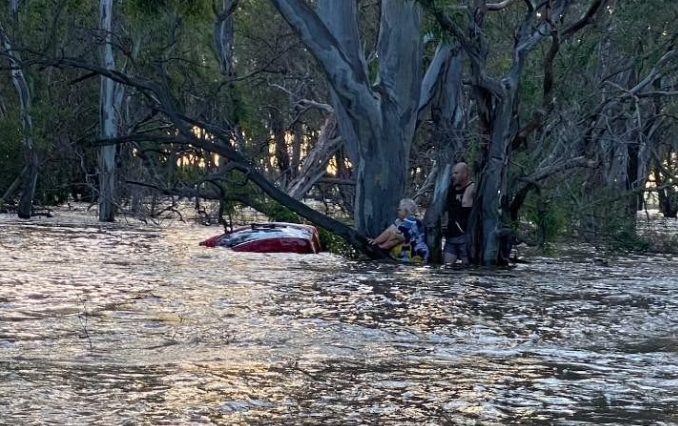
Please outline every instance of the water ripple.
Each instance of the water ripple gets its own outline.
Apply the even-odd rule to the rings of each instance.
[[[538,256],[510,271],[400,266],[348,261],[333,255],[251,254],[196,246],[216,229],[179,224],[164,227],[48,221],[22,222],[0,217],[0,406],[3,424],[43,424],[134,425],[138,424],[329,425],[554,425],[678,425],[678,298],[675,260],[667,257],[630,256],[601,267],[580,253],[556,259]]]

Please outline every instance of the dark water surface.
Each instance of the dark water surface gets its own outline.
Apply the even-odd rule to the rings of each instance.
[[[0,215],[0,425],[624,425],[678,425],[678,259],[667,256],[636,256],[611,260],[608,266],[597,266],[586,257],[534,258],[510,271],[458,270],[424,267],[404,267],[349,261],[333,255],[260,255],[197,247],[197,242],[219,229],[178,224],[162,227],[69,223],[55,219],[22,222]]]

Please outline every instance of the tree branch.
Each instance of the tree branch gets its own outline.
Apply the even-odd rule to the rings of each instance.
[[[506,0],[496,3],[491,3],[486,5],[488,11],[498,11],[506,8],[519,1],[520,0]]]
[[[562,36],[564,39],[570,37],[589,24],[593,23],[595,19],[595,15],[601,11],[604,5],[607,4],[608,0],[593,0],[589,7],[582,17],[578,21],[571,25],[562,32]]]

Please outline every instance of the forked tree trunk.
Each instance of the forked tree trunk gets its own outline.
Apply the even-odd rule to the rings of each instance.
[[[515,133],[511,124],[514,118],[514,101],[517,91],[517,81],[504,81],[507,88],[501,101],[493,106],[493,110],[489,140],[482,152],[480,178],[478,184],[475,203],[469,226],[471,230],[471,251],[476,261],[486,265],[501,265],[507,263],[505,248],[506,238],[508,238],[507,227],[510,223],[508,203],[508,168],[511,157],[511,142]]]
[[[506,262],[507,241],[510,236],[510,192],[508,174],[514,141],[519,133],[518,121],[519,113],[519,90],[522,72],[528,53],[545,37],[554,37],[556,51],[561,37],[570,37],[582,28],[591,23],[604,6],[606,0],[591,0],[589,8],[579,20],[563,30],[554,26],[561,22],[553,17],[565,17],[567,9],[576,2],[572,0],[555,0],[540,3],[524,2],[525,13],[514,34],[514,44],[510,53],[510,65],[503,76],[491,78],[487,63],[489,47],[483,33],[484,19],[490,8],[489,2],[482,0],[474,1],[472,7],[467,8],[468,25],[464,27],[459,25],[460,20],[452,18],[432,0],[418,0],[432,12],[441,26],[460,43],[468,54],[473,92],[478,113],[479,133],[481,148],[480,171],[473,211],[469,221],[472,243],[471,249],[476,261],[488,265],[502,264]],[[495,2],[491,10],[500,11],[506,7],[513,6],[515,2]],[[550,84],[545,75],[544,85],[545,91]],[[534,123],[530,128],[538,128],[540,123]],[[544,92],[545,100],[551,101]]]
[[[341,144],[341,139],[337,134],[336,127],[337,129],[336,117],[332,113],[325,121],[315,146],[308,154],[302,163],[302,167],[296,179],[292,181],[287,189],[288,194],[295,199],[300,199],[310,190],[312,186],[326,174],[327,164],[334,154],[335,155]]]
[[[19,218],[27,219],[31,217],[32,213],[32,206],[36,188],[39,168],[37,151],[34,145],[33,136],[33,130],[31,112],[31,94],[22,69],[21,59],[18,52],[14,51],[10,40],[0,22],[0,37],[6,50],[9,55],[9,59],[12,69],[12,80],[19,98],[21,110],[22,145],[24,161],[24,168],[22,172],[22,180],[23,188],[17,212]],[[12,11],[14,16],[16,15],[15,3],[13,3]]]
[[[239,0],[223,0],[222,8],[218,13],[214,28],[214,40],[217,53],[221,67],[222,74],[229,78],[235,75],[233,64],[234,28],[233,14],[238,4]]]
[[[436,167],[437,171],[432,200],[426,211],[423,221],[427,231],[427,244],[430,248],[431,254],[430,258],[433,263],[442,263],[442,220],[446,205],[447,195],[451,182],[451,171],[455,162],[462,160],[465,146],[463,135],[465,118],[462,97],[463,54],[460,48],[453,49],[448,46],[441,46],[437,50],[432,63],[424,78],[420,107],[420,111],[430,105],[430,112],[434,128],[432,137],[436,148]]]
[[[357,3],[353,1],[319,0],[317,15],[304,0],[270,0],[299,36],[318,61],[329,82],[333,92],[333,106],[337,115],[340,135],[349,149],[356,179],[356,189],[354,209],[355,228],[362,233],[375,236],[394,218],[398,201],[404,194],[409,153],[414,131],[420,89],[422,45],[420,31],[420,12],[412,0],[383,0],[381,4],[380,30],[378,48],[378,79],[375,85],[370,81],[359,35]]]
[[[99,198],[99,220],[103,222],[113,222],[115,218],[116,180],[116,145],[105,145],[100,149],[99,164],[100,193]],[[101,77],[101,93],[100,106],[102,139],[113,138],[118,135],[118,120],[116,108],[116,98],[115,93],[116,85],[114,81],[105,77]],[[115,66],[113,51],[111,41],[113,0],[100,0],[100,29],[105,35],[105,41],[102,54],[103,68],[113,70]]]

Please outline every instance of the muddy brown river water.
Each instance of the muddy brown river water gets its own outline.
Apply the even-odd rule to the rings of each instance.
[[[0,215],[0,425],[636,425],[678,425],[678,258],[665,255],[612,257],[607,266],[597,265],[579,251],[562,251],[556,258],[534,256],[514,269],[502,271],[401,266],[350,261],[334,255],[251,254],[199,247],[196,243],[219,229],[176,223],[161,226],[84,223],[56,218],[24,221]]]

